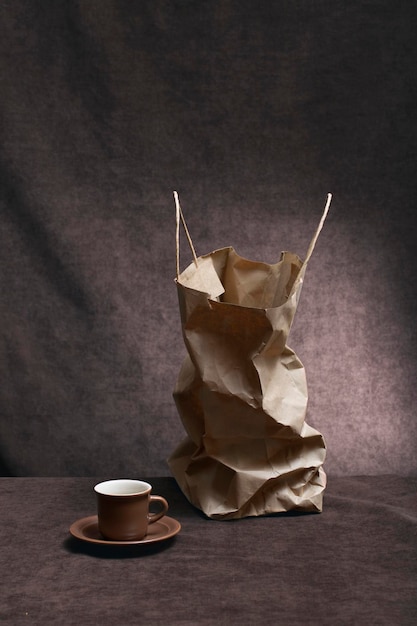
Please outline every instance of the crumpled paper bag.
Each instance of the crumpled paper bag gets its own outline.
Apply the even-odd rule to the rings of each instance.
[[[330,193],[323,215],[304,262],[292,252],[283,252],[279,261],[272,265],[241,258],[232,247],[226,247],[197,258],[179,203],[178,196],[174,191],[177,213],[177,285],[183,336],[188,353],[182,365],[174,391],[174,400],[187,435],[167,461],[181,489],[192,504],[214,519],[229,519],[263,515],[293,510],[321,512],[326,476],[322,467],[326,451],[323,436],[305,422],[308,395],[305,371],[302,363],[286,343],[297,307],[308,262],[330,206]],[[181,218],[195,260],[183,272],[179,273],[179,222]]]

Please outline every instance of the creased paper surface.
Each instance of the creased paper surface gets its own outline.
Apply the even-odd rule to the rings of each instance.
[[[201,257],[177,277],[177,285],[183,335],[188,354],[182,366],[174,392],[175,401],[187,435],[169,459],[170,468],[184,493],[192,503],[211,518],[228,519],[262,515],[290,510],[321,511],[326,479],[322,466],[325,458],[325,445],[322,434],[305,423],[307,403],[307,387],[304,366],[286,343],[297,307],[306,267],[295,253],[285,252],[278,263],[271,265],[242,258],[230,246]]]

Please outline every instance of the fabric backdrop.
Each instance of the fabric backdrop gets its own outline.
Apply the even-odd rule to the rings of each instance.
[[[284,249],[304,257],[329,191],[334,201],[309,267],[289,343],[306,367],[309,387],[308,422],[323,433],[329,448],[325,468],[329,474],[417,474],[416,365],[416,102],[417,24],[415,3],[384,0],[275,1],[105,0],[3,0],[0,4],[1,141],[0,146],[0,334],[0,454],[3,475],[169,475],[166,459],[184,435],[171,395],[184,354],[175,285],[175,216],[172,190],[178,190],[198,255],[231,244],[242,257],[274,263]],[[181,268],[192,259],[182,238]]]

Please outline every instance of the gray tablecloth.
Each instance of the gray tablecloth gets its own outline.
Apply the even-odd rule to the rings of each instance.
[[[323,514],[274,516],[229,522],[209,521],[189,504],[171,478],[150,479],[156,493],[166,496],[170,503],[170,515],[182,524],[181,532],[174,538],[148,547],[122,548],[84,543],[69,536],[69,528],[75,520],[95,513],[94,478],[1,478],[0,483],[0,511],[1,565],[0,622],[8,624],[101,624],[162,624],[167,625],[276,624],[342,624],[415,625],[417,618],[417,478],[381,477],[329,478]]]

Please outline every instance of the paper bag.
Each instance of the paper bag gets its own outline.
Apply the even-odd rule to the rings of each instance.
[[[330,205],[331,197],[329,193],[324,213],[304,261],[291,252],[283,252],[279,261],[272,265],[241,258],[231,246],[197,257],[175,192],[177,213],[177,286],[183,336],[188,353],[180,371],[174,391],[174,400],[187,435],[168,460],[171,471],[188,500],[212,519],[229,519],[263,515],[293,510],[321,512],[326,479],[322,466],[325,459],[325,443],[321,434],[305,422],[307,403],[307,386],[304,366],[286,343],[297,307],[307,265]],[[183,272],[179,272],[179,224],[181,218],[195,260]]]

